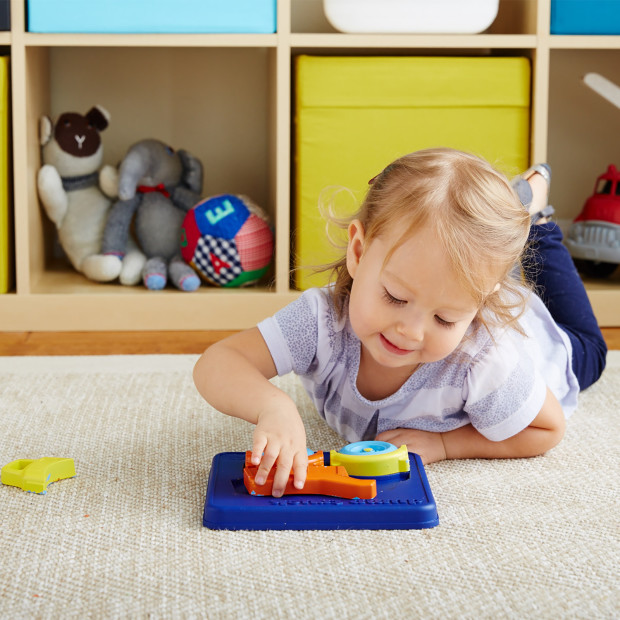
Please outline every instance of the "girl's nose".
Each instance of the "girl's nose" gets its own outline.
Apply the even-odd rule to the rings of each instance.
[[[422,342],[424,338],[424,322],[423,317],[417,316],[409,316],[407,319],[400,322],[397,327],[397,331],[409,342]]]

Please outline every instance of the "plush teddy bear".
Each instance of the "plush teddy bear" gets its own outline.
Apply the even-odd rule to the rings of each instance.
[[[37,182],[39,195],[45,211],[58,230],[59,242],[74,268],[90,279],[101,282],[111,281],[119,277],[123,284],[137,284],[146,258],[136,247],[134,243],[122,262],[101,255],[101,244],[108,213],[112,203],[111,197],[116,196],[117,171],[109,165],[102,168],[103,148],[100,133],[108,127],[109,115],[102,106],[95,106],[84,115],[74,112],[66,112],[60,115],[54,124],[48,116],[41,117],[39,126],[42,160],[43,164],[38,173]]]
[[[164,288],[169,278],[178,289],[185,291],[195,291],[200,285],[200,280],[194,271],[181,257],[179,243],[181,228],[185,215],[200,199],[203,172],[201,162],[184,150],[175,151],[159,140],[147,139],[134,143],[119,166],[118,191],[119,198],[110,211],[104,233],[102,251],[105,257],[120,260],[125,256],[130,228],[135,213],[134,229],[138,243],[147,258],[142,274],[144,284],[148,289],[157,290]]]

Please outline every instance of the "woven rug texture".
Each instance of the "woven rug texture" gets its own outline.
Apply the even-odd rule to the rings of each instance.
[[[581,395],[578,411],[570,418],[565,439],[548,454],[534,459],[499,461],[451,461],[427,466],[427,474],[438,508],[440,524],[436,529],[399,531],[213,531],[201,526],[210,463],[216,453],[250,448],[253,426],[214,411],[197,394],[190,375],[197,356],[0,357],[0,466],[15,460],[53,456],[74,458],[77,476],[51,484],[46,495],[29,494],[15,487],[0,485],[0,618],[313,618],[620,618],[620,547],[619,454],[620,351],[613,351],[602,379]],[[273,381],[294,397],[303,415],[310,448],[326,450],[341,447],[345,442],[321,421],[296,377],[290,375]]]

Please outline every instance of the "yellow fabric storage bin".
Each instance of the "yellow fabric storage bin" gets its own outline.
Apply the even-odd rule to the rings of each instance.
[[[298,289],[324,285],[328,279],[326,274],[314,274],[308,267],[324,264],[335,259],[338,254],[327,240],[324,219],[318,208],[319,194],[328,186],[343,186],[353,191],[358,203],[362,200],[370,180],[395,158],[418,149],[441,146],[452,147],[481,155],[510,176],[527,168],[529,157],[530,111],[530,64],[527,58],[465,57],[330,57],[300,56],[296,58],[295,133],[295,186],[294,243],[295,283]]]
[[[12,237],[10,233],[9,200],[8,130],[8,73],[9,69],[8,56],[0,57],[0,293],[6,293],[11,285],[11,245]]]

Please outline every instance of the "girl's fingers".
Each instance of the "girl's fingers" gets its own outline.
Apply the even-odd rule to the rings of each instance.
[[[262,436],[255,436],[253,442],[251,460],[252,464],[257,466],[260,464],[267,441],[266,437]]]
[[[256,482],[260,485],[264,484],[271,470],[279,456],[279,450],[268,444],[265,448],[260,461],[256,476]]]
[[[306,450],[299,451],[293,455],[287,450],[282,450],[282,446],[277,442],[269,441],[268,437],[262,433],[257,433],[254,437],[251,455],[251,463],[258,467],[255,480],[258,485],[264,485],[270,473],[275,465],[274,479],[272,487],[272,496],[281,497],[285,490],[292,470],[293,478],[295,488],[302,489],[305,483],[307,473],[308,459]]]
[[[291,459],[283,458],[282,453],[279,458],[275,473],[272,491],[272,495],[275,497],[281,497],[283,494],[289,479],[292,464]]]
[[[305,463],[300,463],[294,464],[293,469],[293,473],[294,485],[296,489],[303,489],[306,480],[307,474],[307,458]]]

